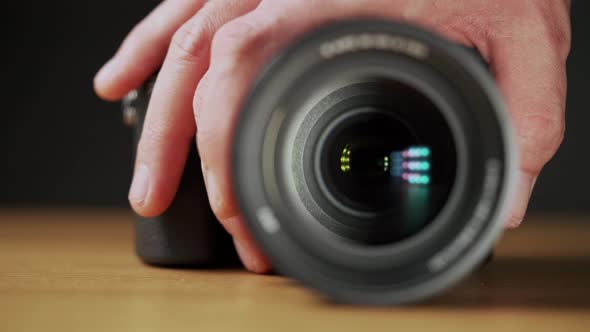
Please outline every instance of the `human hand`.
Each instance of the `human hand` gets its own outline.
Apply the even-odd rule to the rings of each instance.
[[[232,134],[241,102],[258,70],[276,52],[301,33],[332,20],[364,16],[388,18],[410,21],[431,29],[452,40],[478,49],[489,63],[506,102],[517,137],[520,153],[520,183],[508,227],[516,227],[523,219],[535,181],[543,166],[555,153],[563,138],[566,88],[565,64],[570,45],[569,1],[559,0],[516,1],[511,0],[215,0],[166,0],[131,32],[117,53],[95,77],[95,88],[98,95],[107,100],[117,100],[139,86],[164,62],[154,87],[137,152],[134,178],[129,195],[130,203],[137,213],[144,216],[153,216],[163,213],[174,198],[184,166],[189,146],[196,134],[203,172],[211,206],[218,219],[232,236],[243,263],[250,271],[263,272],[270,270],[270,264],[257,248],[242,221],[233,192],[230,171],[230,154]]]

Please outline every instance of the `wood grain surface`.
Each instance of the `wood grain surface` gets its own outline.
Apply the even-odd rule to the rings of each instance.
[[[363,307],[334,304],[283,277],[254,275],[240,270],[177,270],[149,267],[140,263],[133,253],[132,214],[123,210],[0,210],[0,331],[332,331],[590,331],[590,217],[530,217],[520,229],[506,232],[497,248],[494,261],[445,294],[421,304],[397,307]]]

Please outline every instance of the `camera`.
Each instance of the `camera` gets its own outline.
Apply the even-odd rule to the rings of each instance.
[[[333,300],[349,303],[394,304],[418,301],[448,289],[475,269],[490,253],[503,228],[514,188],[517,165],[515,145],[504,104],[484,61],[474,51],[456,44],[420,27],[403,22],[375,19],[354,19],[329,23],[306,34],[281,51],[258,75],[242,105],[234,134],[232,164],[233,181],[240,208],[248,228],[277,271],[319,291]],[[136,247],[139,257],[148,264],[171,266],[206,266],[237,261],[231,243],[209,209],[197,153],[193,150],[187,163],[180,188],[172,205],[161,217],[136,219]],[[135,125],[138,140],[152,82],[132,93],[124,102],[125,118]]]

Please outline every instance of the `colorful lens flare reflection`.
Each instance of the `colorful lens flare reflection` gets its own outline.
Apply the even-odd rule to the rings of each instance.
[[[410,184],[425,185],[429,184],[431,180],[430,173],[430,166],[431,168],[430,157],[431,153],[430,148],[423,146],[411,146],[404,150],[392,152],[390,156],[391,162],[390,174],[394,177],[398,177]]]
[[[377,163],[383,172],[389,172],[392,177],[400,179],[410,184],[423,185],[428,185],[431,181],[430,168],[431,170],[431,162],[430,160],[431,152],[430,148],[423,146],[411,146],[401,151],[394,151],[388,156],[379,157]],[[351,173],[351,145],[346,145],[341,152],[340,159],[340,170],[345,173]]]

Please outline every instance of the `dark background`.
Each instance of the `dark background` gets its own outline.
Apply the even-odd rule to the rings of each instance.
[[[16,25],[4,23],[2,52],[4,60],[2,66],[0,146],[3,152],[0,162],[0,206],[79,206],[118,207],[127,205],[126,196],[132,170],[132,132],[122,124],[119,104],[100,101],[92,91],[92,79],[95,72],[113,53],[131,27],[150,11],[159,1],[76,1],[68,0],[56,2],[42,2],[6,5],[4,13],[20,13]],[[590,166],[590,138],[587,83],[590,72],[590,23],[586,16],[590,13],[590,1],[577,0],[572,5],[573,46],[568,65],[567,131],[564,142],[556,156],[546,167],[538,181],[529,210],[533,213],[549,212],[585,214],[590,213],[590,177],[588,173]],[[24,5],[35,8],[15,8]]]

